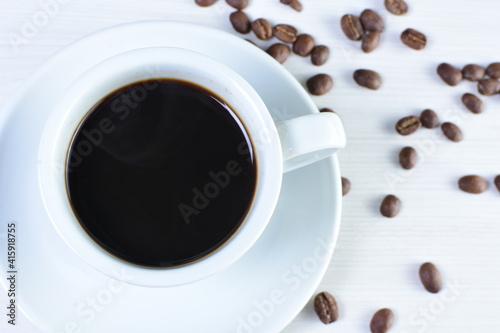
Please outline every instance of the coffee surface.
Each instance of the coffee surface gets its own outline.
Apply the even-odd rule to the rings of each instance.
[[[240,120],[228,105],[203,88],[187,82],[169,79],[155,79],[133,83],[112,93],[99,102],[89,113],[78,129],[69,150],[67,168],[67,187],[71,205],[82,227],[96,243],[115,256],[131,263],[152,267],[173,267],[193,262],[213,252],[225,243],[241,226],[252,203],[256,185],[256,166],[251,143]]]

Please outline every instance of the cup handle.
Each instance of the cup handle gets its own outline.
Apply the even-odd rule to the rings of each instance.
[[[336,114],[329,112],[306,115],[281,122],[276,125],[281,143],[283,158],[283,172],[288,172],[315,162],[332,155],[344,147],[346,143],[345,133],[340,119]]]

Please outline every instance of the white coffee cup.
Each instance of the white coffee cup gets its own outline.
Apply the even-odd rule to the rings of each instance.
[[[55,228],[67,244],[87,263],[104,274],[113,277],[124,271],[134,279],[128,283],[146,286],[173,286],[193,282],[209,276],[237,261],[256,241],[264,230],[272,215],[279,197],[283,172],[288,172],[332,155],[345,145],[345,134],[339,118],[333,113],[315,113],[275,124],[264,103],[249,83],[231,69],[207,56],[188,50],[177,48],[158,47],[134,50],[116,55],[94,66],[81,76],[66,90],[61,92],[60,100],[52,111],[44,129],[39,150],[39,185],[46,209]],[[82,121],[97,102],[112,92],[131,83],[154,78],[169,78],[185,80],[204,87],[219,96],[233,108],[243,123],[254,145],[253,149],[258,161],[256,190],[250,211],[239,230],[221,247],[201,260],[179,267],[159,269],[142,267],[118,259],[104,250],[90,238],[80,225],[72,209],[67,192],[66,171],[69,149],[74,135]]]

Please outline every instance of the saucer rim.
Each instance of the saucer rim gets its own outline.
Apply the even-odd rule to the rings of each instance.
[[[12,98],[11,102],[7,104],[5,110],[0,118],[0,129],[4,134],[3,130],[11,120],[16,106],[25,94],[32,89],[36,88],[36,83],[44,73],[47,74],[49,68],[57,64],[58,60],[71,52],[73,48],[88,40],[125,28],[130,28],[140,25],[151,25],[160,24],[164,25],[202,28],[206,31],[210,31],[220,34],[226,34],[228,38],[238,39],[242,48],[247,43],[238,37],[217,29],[195,24],[171,21],[155,20],[157,21],[142,21],[117,25],[95,32],[80,39],[54,54],[50,59],[39,67],[29,78]],[[312,295],[326,271],[328,267],[338,235],[340,224],[341,207],[340,182],[340,170],[337,157],[333,156],[326,160],[318,163],[329,164],[334,183],[333,186],[337,194],[333,200],[332,205],[336,206],[335,214],[331,219],[332,222],[331,235],[328,235],[331,239],[329,246],[328,258],[315,275],[313,279],[308,283],[307,294]],[[285,328],[302,309],[311,297],[303,299],[300,305],[295,307],[296,311],[290,314],[286,320],[281,319],[279,324],[275,324],[278,320],[276,319],[273,326],[279,326],[281,330]],[[282,68],[290,80],[294,82],[297,89],[305,96],[305,100],[314,105],[312,100],[303,89],[302,87],[289,72]],[[43,324],[38,322],[27,313],[23,311],[30,321],[37,327],[43,327]],[[266,61],[262,56],[262,61],[275,62],[270,56]],[[255,47],[248,44],[251,48]]]

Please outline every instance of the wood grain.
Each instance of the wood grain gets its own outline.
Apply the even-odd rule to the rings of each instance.
[[[487,110],[481,115],[470,114],[459,100],[464,92],[476,92],[476,85],[467,81],[453,88],[444,84],[435,73],[438,63],[448,62],[459,67],[471,63],[484,65],[500,60],[500,47],[498,40],[500,2],[491,0],[477,2],[461,0],[429,0],[409,1],[410,12],[400,17],[389,14],[381,1],[357,0],[303,0],[304,10],[298,13],[274,0],[252,0],[247,12],[251,18],[265,17],[273,23],[288,23],[314,36],[317,42],[330,46],[332,57],[322,68],[311,65],[309,59],[292,55],[284,65],[302,83],[315,74],[323,72],[333,76],[336,85],[329,94],[314,99],[318,106],[332,108],[341,116],[348,134],[348,147],[339,154],[343,175],[352,181],[352,190],[344,199],[342,224],[336,252],[318,291],[327,290],[336,297],[340,311],[340,320],[326,327],[315,317],[311,301],[283,333],[316,332],[367,332],[372,314],[383,306],[393,309],[396,319],[393,332],[500,332],[500,194],[492,184],[494,176],[500,173],[500,100],[499,96],[483,97]],[[193,22],[233,32],[227,16],[234,10],[220,0],[213,7],[199,8],[191,0],[173,0],[71,1],[55,10],[54,16],[16,50],[10,45],[9,34],[22,34],[22,28],[43,10],[38,0],[0,1],[0,109],[4,108],[10,97],[34,69],[66,45],[94,31],[117,24],[140,20],[167,19]],[[371,54],[363,54],[358,43],[347,40],[340,28],[340,17],[347,13],[359,14],[364,8],[371,8],[381,14],[387,23],[380,47]],[[423,129],[408,137],[400,137],[393,128],[400,117],[419,114],[425,108],[434,109],[443,121],[452,121],[462,128],[466,139],[458,144],[446,141],[438,130]],[[440,268],[444,279],[443,291],[436,295],[426,293],[418,279],[419,264],[430,260]],[[370,91],[355,85],[351,73],[360,68],[376,70],[383,76],[384,84],[378,91]],[[481,195],[466,194],[457,189],[457,179],[466,174],[478,174],[490,181],[490,188]],[[427,49],[417,52],[400,43],[399,34],[409,26],[428,35]],[[381,217],[378,212],[381,199],[389,193],[397,194],[404,203],[400,215],[392,220]],[[419,151],[421,163],[412,171],[403,171],[397,164],[397,153],[408,144]],[[1,315],[0,332],[37,332],[22,316],[16,329],[7,324]],[[275,41],[261,42],[250,34],[246,36],[265,48]],[[0,295],[0,305],[6,298],[3,291]]]

